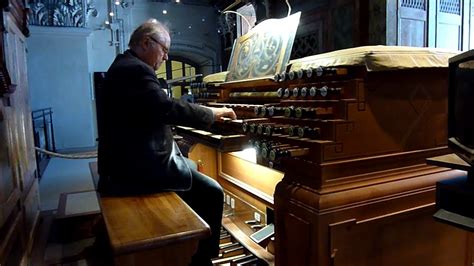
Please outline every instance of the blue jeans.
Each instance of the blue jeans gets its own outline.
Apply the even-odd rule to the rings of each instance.
[[[223,190],[217,181],[197,171],[195,163],[189,160],[190,161],[189,165],[192,173],[192,187],[189,191],[175,192],[211,227],[211,235],[209,238],[203,239],[199,242],[198,250],[194,256],[191,265],[211,265],[211,258],[216,257],[219,251],[219,240],[223,209]]]

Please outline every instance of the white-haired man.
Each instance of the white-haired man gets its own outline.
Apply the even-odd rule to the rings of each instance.
[[[192,265],[211,265],[210,258],[217,255],[218,249],[223,197],[222,189],[216,181],[197,172],[180,153],[174,141],[170,125],[183,125],[200,128],[207,128],[216,120],[224,116],[236,119],[235,113],[230,108],[209,108],[169,98],[160,87],[155,72],[168,57],[171,42],[168,30],[156,20],[149,20],[138,27],[133,33],[129,42],[129,50],[117,56],[107,72],[103,86],[97,93],[97,107],[99,138],[99,153],[98,164],[100,177],[98,190],[102,194],[125,195],[133,194],[152,193],[163,191],[175,191],[210,225],[212,234],[210,238],[201,241],[197,252],[193,258]]]

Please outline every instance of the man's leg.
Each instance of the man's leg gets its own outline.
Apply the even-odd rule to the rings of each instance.
[[[220,185],[213,179],[191,168],[193,177],[191,190],[183,192],[178,192],[178,195],[203,219],[208,223],[211,229],[211,237],[200,241],[198,249],[196,253],[193,257],[192,265],[212,265],[210,259],[218,255],[219,247],[219,240],[222,216],[223,208],[223,191]]]

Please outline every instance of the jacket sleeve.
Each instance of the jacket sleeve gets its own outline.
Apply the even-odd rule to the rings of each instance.
[[[189,126],[199,128],[208,128],[214,121],[213,113],[210,109],[184,101],[169,98],[165,92],[160,86],[157,78],[154,72],[146,66],[139,65],[138,74],[136,87],[130,91],[129,90],[130,100],[135,101],[138,106],[143,109],[143,111],[153,117],[156,117],[156,122],[175,125]]]

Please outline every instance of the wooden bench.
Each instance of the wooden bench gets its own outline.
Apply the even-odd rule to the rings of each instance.
[[[199,240],[210,235],[210,228],[175,192],[164,192],[149,195],[125,197],[100,197],[99,200],[107,232],[114,257],[115,265],[189,265],[192,256],[196,251]],[[93,175],[97,175],[96,163],[91,163],[90,168]]]

